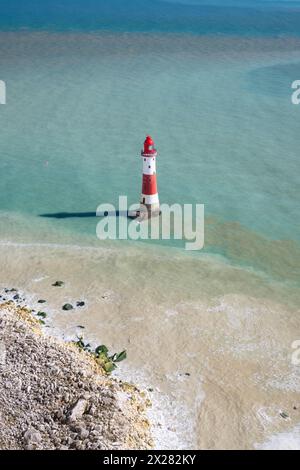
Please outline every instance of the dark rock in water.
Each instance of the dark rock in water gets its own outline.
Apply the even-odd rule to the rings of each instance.
[[[85,303],[84,301],[77,301],[76,305],[78,306],[76,307],[82,307],[86,304]]]
[[[14,295],[13,298],[14,300],[18,300],[20,297],[20,295],[18,294]]]
[[[40,299],[39,298],[38,303],[46,303],[46,300],[42,299]]]
[[[72,310],[73,308],[73,306],[71,304],[67,303],[63,305],[62,309],[68,311],[68,310]]]
[[[78,328],[84,329],[85,327],[81,325],[77,325],[77,329]]]
[[[289,417],[287,413],[283,412],[281,412],[280,415],[283,419],[287,419]]]
[[[52,286],[56,286],[61,287],[65,284],[64,283],[63,281],[57,281],[53,284],[52,285]]]

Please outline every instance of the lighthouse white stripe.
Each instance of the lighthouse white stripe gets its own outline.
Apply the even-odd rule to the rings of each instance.
[[[154,157],[143,157],[143,174],[148,175],[152,175],[156,173],[156,161]]]
[[[148,204],[154,204],[159,203],[159,200],[158,193],[151,195],[147,195],[141,194],[141,203]]]

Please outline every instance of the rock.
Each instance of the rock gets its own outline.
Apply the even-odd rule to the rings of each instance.
[[[281,412],[280,415],[283,419],[287,419],[289,417],[287,413],[283,412]]]
[[[35,446],[32,444],[29,444],[25,445],[25,450],[35,450]]]
[[[79,426],[76,430],[77,433],[83,441],[85,439],[89,436],[89,431],[85,428],[83,426]]]
[[[75,444],[75,449],[78,450],[83,450],[83,446],[81,442],[80,441],[76,441]]]
[[[39,298],[38,303],[46,303],[46,300],[42,299],[40,299]]]
[[[13,297],[14,300],[18,300],[20,297],[20,295],[19,294],[15,294]]]
[[[73,308],[73,306],[71,304],[67,303],[63,305],[62,309],[66,311],[72,310]]]
[[[77,301],[76,305],[78,306],[76,307],[82,307],[86,304],[85,303],[84,301]]]
[[[53,286],[57,287],[55,286],[61,287],[65,284],[64,283],[63,281],[57,281],[51,285]]]
[[[41,436],[39,432],[33,429],[28,429],[25,433],[23,437],[26,444],[39,443],[41,440]]]
[[[59,420],[63,418],[64,415],[62,410],[60,409],[58,410],[54,413],[54,417]]]
[[[125,400],[120,410],[118,398],[122,388],[122,382],[114,381],[99,372],[89,357],[70,344],[66,344],[61,340],[40,334],[37,328],[33,329],[29,309],[28,310],[28,320],[23,318],[26,311],[17,309],[15,302],[0,306],[0,342],[9,347],[4,368],[0,366],[0,447],[6,449],[46,449],[51,450],[63,448],[94,449],[110,449],[118,441],[123,449],[127,444],[127,435],[135,434],[130,448],[149,448],[148,442],[150,437],[149,429],[141,429],[140,423],[146,418],[143,410],[131,405],[130,400]],[[137,395],[135,400],[144,402],[144,396]],[[38,310],[33,318],[39,319]],[[138,431],[134,432],[136,424]]]
[[[82,416],[85,412],[87,408],[88,404],[87,400],[86,400],[83,398],[79,398],[75,404],[70,408],[68,413],[67,420],[69,422],[75,421],[80,418],[82,417]]]

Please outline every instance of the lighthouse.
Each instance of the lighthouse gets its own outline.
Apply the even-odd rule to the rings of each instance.
[[[158,192],[157,190],[156,167],[156,161],[157,153],[153,139],[148,135],[145,140],[141,155],[143,163],[142,189],[140,201],[141,206],[140,209],[140,217],[151,217],[160,213]]]

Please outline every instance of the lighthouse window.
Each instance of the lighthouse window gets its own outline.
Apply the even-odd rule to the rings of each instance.
[[[146,158],[144,158],[144,161],[146,161]]]
[[[149,165],[148,167],[150,170],[151,166],[151,165]]]

